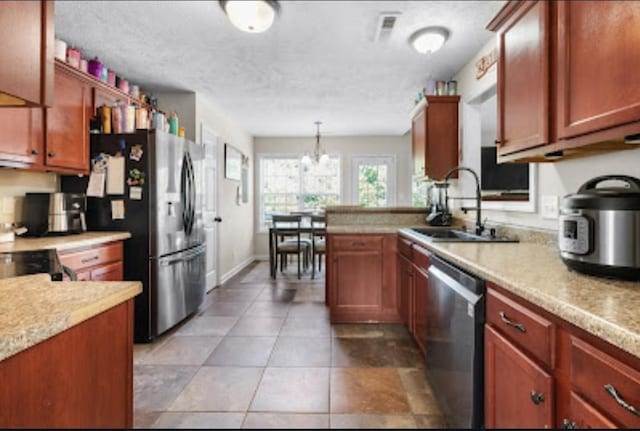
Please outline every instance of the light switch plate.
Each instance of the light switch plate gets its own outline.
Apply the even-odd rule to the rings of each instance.
[[[541,212],[542,218],[551,219],[558,219],[558,196],[554,195],[543,195],[541,198]]]

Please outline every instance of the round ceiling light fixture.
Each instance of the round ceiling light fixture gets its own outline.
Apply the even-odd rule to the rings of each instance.
[[[440,27],[428,27],[419,30],[412,34],[409,40],[415,50],[422,54],[432,53],[440,49],[449,36],[449,32],[446,28]]]
[[[243,31],[251,33],[260,33],[265,31],[270,28],[276,16],[280,10],[279,1],[271,0],[244,1],[242,0],[219,0],[219,3],[233,25]]]

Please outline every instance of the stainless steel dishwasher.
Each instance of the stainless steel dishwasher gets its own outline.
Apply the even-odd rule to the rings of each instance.
[[[454,428],[480,428],[484,426],[483,403],[484,394],[483,383],[483,327],[485,319],[485,282],[437,256],[433,256],[429,267],[426,354],[426,370],[428,380],[439,403],[449,427]]]

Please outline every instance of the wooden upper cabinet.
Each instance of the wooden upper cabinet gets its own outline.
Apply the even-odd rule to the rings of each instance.
[[[567,1],[557,3],[557,48],[556,71],[558,82],[557,129],[559,138],[568,138],[633,122],[640,121],[640,70],[640,8],[637,2],[617,1],[593,1],[579,2]]]
[[[4,166],[20,167],[41,166],[43,162],[44,141],[43,143],[43,116],[41,108],[33,108],[29,109],[21,108],[4,108],[0,110],[0,164]]]
[[[55,95],[56,99],[54,107],[46,110],[47,126],[45,164],[49,167],[58,168],[62,171],[79,172],[89,173],[89,120],[92,114],[91,99],[91,86],[61,68],[57,68],[55,76]]]
[[[2,50],[0,50],[0,106],[51,106],[53,102],[54,48],[54,1],[0,1],[0,40],[2,40]]]
[[[493,23],[492,29],[498,31],[497,98],[498,102],[497,135],[498,154],[503,155],[549,143],[549,98],[550,94],[549,67],[550,7],[547,1],[524,1],[512,3],[513,7],[508,18]]]
[[[412,149],[414,165],[414,174],[419,175],[425,175],[434,179],[443,179],[446,173],[452,168],[458,166],[459,154],[458,128],[459,126],[458,107],[460,96],[426,96],[427,103],[425,107],[419,110],[412,120]],[[457,178],[456,172],[451,178]]]

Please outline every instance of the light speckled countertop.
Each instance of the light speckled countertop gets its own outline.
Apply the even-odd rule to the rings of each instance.
[[[29,238],[16,237],[13,242],[0,243],[0,252],[22,251],[44,249],[66,250],[71,249],[90,246],[113,241],[124,240],[131,237],[130,232],[85,232],[81,234],[75,234],[60,236]]]
[[[411,239],[449,261],[535,304],[570,323],[640,358],[640,283],[610,280],[584,275],[570,271],[561,260],[557,249],[548,245],[523,242],[519,243],[476,243],[432,242],[401,228],[400,234]]]
[[[326,228],[326,232],[330,234],[397,234],[399,229],[404,228],[416,228],[432,230],[439,230],[456,228],[460,225],[456,225],[445,227],[437,227],[425,225],[410,225],[404,224],[400,225],[386,224],[346,224],[344,225],[328,225]]]
[[[51,337],[75,325],[107,310],[139,294],[142,290],[141,282],[52,282],[46,273],[0,280],[0,324],[0,361]]]

